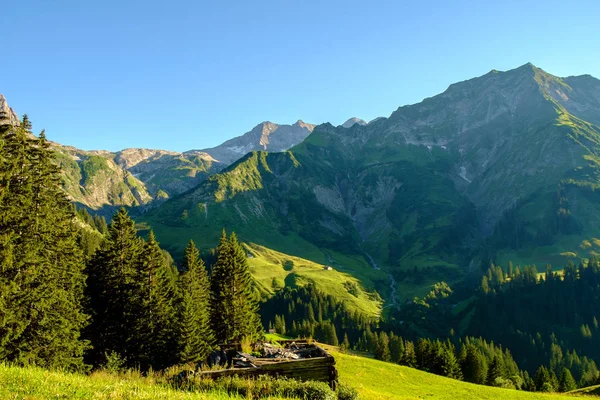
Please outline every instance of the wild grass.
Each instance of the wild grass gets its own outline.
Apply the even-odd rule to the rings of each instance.
[[[135,372],[117,374],[105,372],[96,372],[89,375],[74,374],[55,371],[48,371],[40,368],[32,367],[24,368],[0,364],[0,399],[26,399],[30,400],[53,399],[148,399],[166,399],[213,400],[236,399],[240,396],[231,396],[223,392],[214,392],[204,393],[179,391],[156,383],[153,378],[146,378]]]
[[[361,400],[407,400],[428,399],[451,400],[509,399],[514,400],[556,400],[573,398],[576,396],[564,394],[548,394],[519,391],[473,384],[443,377],[403,366],[383,362],[362,356],[342,353],[330,346],[326,346],[328,350],[335,357],[341,383],[350,385],[358,391]]]

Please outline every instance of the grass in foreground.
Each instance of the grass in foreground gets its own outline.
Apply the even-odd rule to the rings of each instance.
[[[506,399],[517,400],[556,400],[585,397],[596,394],[600,391],[600,386],[581,389],[567,394],[552,394],[534,393],[504,389],[472,384],[443,377],[417,370],[356,355],[343,354],[330,346],[325,346],[336,358],[341,383],[356,388],[360,395],[360,399],[369,400],[406,400],[429,399],[452,400]],[[7,399],[175,399],[208,400],[237,399],[241,398],[218,392],[206,393],[185,392],[167,388],[158,384],[151,378],[142,378],[134,374],[118,376],[100,372],[89,376],[48,371],[37,368],[19,368],[0,364],[0,399]],[[272,400],[281,399],[272,396]],[[272,339],[279,339],[273,335]]]
[[[167,399],[210,400],[241,399],[241,397],[233,396],[218,392],[210,393],[196,393],[174,390],[155,383],[151,378],[143,378],[132,374],[119,376],[101,372],[85,375],[53,372],[33,367],[23,368],[8,366],[0,364],[0,399],[25,399],[29,400],[56,399],[153,399]],[[278,400],[279,398],[271,397],[272,400]]]

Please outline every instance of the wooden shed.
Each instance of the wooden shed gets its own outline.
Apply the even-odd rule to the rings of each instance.
[[[338,377],[334,357],[317,345],[304,340],[284,340],[276,342],[279,345],[264,344],[261,350],[261,356],[256,357],[239,351],[233,359],[233,367],[228,369],[197,372],[198,375],[214,379],[230,376],[255,377],[262,375],[267,375],[275,377],[283,377],[306,381],[310,380],[327,382],[333,390],[337,387]]]

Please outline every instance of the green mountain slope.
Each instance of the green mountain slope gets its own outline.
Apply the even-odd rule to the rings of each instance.
[[[345,354],[329,349],[336,359],[336,363],[340,376],[340,382],[351,386],[357,389],[362,400],[409,400],[426,399],[453,400],[509,399],[513,400],[540,399],[567,399],[577,397],[564,394],[549,394],[526,392],[473,384],[436,375],[403,366],[383,362],[361,356]]]
[[[452,281],[460,278],[469,265],[480,261],[478,246],[484,243],[497,258],[516,250],[568,241],[579,244],[591,235],[600,215],[594,191],[598,183],[600,128],[582,118],[597,119],[600,82],[590,77],[558,78],[528,64],[507,72],[493,71],[481,77],[451,85],[445,92],[415,105],[401,107],[388,118],[378,119],[367,125],[356,124],[350,128],[319,125],[305,141],[284,153],[254,152],[185,194],[166,203],[143,218],[156,230],[163,244],[177,252],[179,238],[201,236],[213,244],[221,227],[237,231],[243,240],[316,261],[297,244],[299,239],[323,250],[340,252],[369,260],[373,266],[393,273],[428,268],[426,284],[443,279]]]

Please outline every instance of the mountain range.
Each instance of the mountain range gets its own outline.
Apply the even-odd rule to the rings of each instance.
[[[585,258],[600,252],[596,229],[600,221],[600,203],[596,189],[600,187],[600,81],[588,75],[560,78],[530,64],[504,72],[493,70],[483,76],[450,85],[446,91],[416,104],[400,107],[387,118],[378,118],[368,123],[355,117],[336,127],[328,123],[316,126],[299,121],[290,126],[263,122],[245,134],[213,148],[179,153],[160,150],[128,149],[119,152],[85,151],[55,143],[66,189],[72,200],[93,210],[110,212],[117,206],[144,206],[145,212],[138,218],[142,226],[154,229],[161,243],[178,257],[190,237],[204,249],[214,246],[223,227],[237,232],[241,240],[315,261],[331,263],[369,283],[394,302],[397,281],[405,280],[410,271],[427,271],[424,287],[437,280],[459,281],[477,266],[488,261],[563,265],[568,258]],[[14,122],[16,115],[0,96],[0,121]]]
[[[445,92],[414,105],[400,107],[388,117],[369,123],[335,127],[328,123],[317,126],[303,142],[282,153],[252,152],[195,188],[147,213],[142,219],[150,224],[168,248],[181,253],[180,237],[193,237],[198,243],[214,243],[222,226],[237,231],[242,239],[296,255],[311,247],[366,258],[375,270],[383,269],[395,274],[426,268],[430,280],[457,279],[490,258],[503,262],[564,264],[568,258],[586,257],[596,252],[596,227],[600,222],[600,209],[596,190],[598,186],[600,139],[600,81],[590,76],[559,78],[528,64],[507,72],[492,71],[480,77],[451,85]]]
[[[133,207],[138,206],[148,207],[184,192],[196,186],[209,176],[221,170],[251,151],[259,150],[270,151],[284,151],[304,140],[316,126],[299,120],[292,125],[281,125],[266,121],[261,123],[248,132],[213,148],[180,152],[140,148],[130,148],[115,152],[100,150],[87,151],[53,142],[52,146],[57,151],[57,159],[63,171],[64,186],[72,201],[98,213],[109,215],[118,207],[123,206]],[[19,119],[4,97],[0,94],[0,124],[17,124]]]

